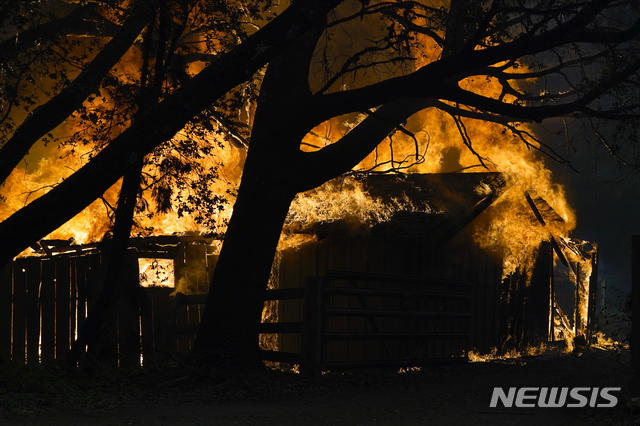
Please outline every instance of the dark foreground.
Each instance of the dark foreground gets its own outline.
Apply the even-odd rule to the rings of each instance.
[[[98,368],[90,375],[80,372],[69,373],[55,368],[22,368],[3,366],[0,370],[0,425],[234,425],[466,425],[632,425],[640,424],[640,415],[630,407],[628,354],[595,350],[585,350],[569,355],[550,355],[516,360],[488,362],[454,366],[438,366],[402,373],[386,370],[328,373],[317,379],[309,379],[287,372],[270,370],[240,374],[227,369],[202,371],[171,362],[136,371],[116,371]],[[493,387],[532,387],[623,387],[616,395],[619,401],[615,408],[489,408]]]

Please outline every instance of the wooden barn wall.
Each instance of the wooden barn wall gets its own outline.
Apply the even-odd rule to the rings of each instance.
[[[553,278],[553,249],[550,242],[543,242],[539,248],[536,261],[531,270],[526,268],[518,270],[506,277],[501,284],[501,291],[502,297],[499,320],[499,333],[503,337],[498,348],[500,352],[505,353],[512,350],[522,351],[531,346],[536,346],[548,340],[550,333],[551,282]]]
[[[0,358],[5,361],[11,360],[20,363],[40,362],[45,363],[64,358],[100,292],[106,257],[98,253],[19,258],[0,269]],[[106,316],[106,332],[101,343],[100,357],[104,363],[114,365],[138,365],[142,356],[146,359],[157,357],[163,352],[184,352],[192,348],[194,333],[164,337],[163,335],[174,307],[173,288],[159,287],[142,288],[139,284],[138,254],[134,250],[130,250],[123,266],[123,273],[118,284],[118,298],[111,305]],[[176,281],[182,277],[192,277],[184,266],[192,262],[206,266],[206,274],[200,273],[193,287],[206,293],[215,261],[211,247],[202,245],[187,245],[179,248],[174,263]],[[176,323],[200,323],[201,307],[188,305],[178,309]],[[160,347],[161,340],[165,346]]]
[[[279,283],[281,288],[302,287],[306,276],[324,276],[326,270],[342,270],[362,272],[411,275],[423,277],[469,280],[473,285],[471,305],[472,317],[468,325],[471,335],[469,347],[485,354],[498,343],[498,322],[502,260],[472,246],[467,235],[461,233],[443,248],[434,251],[423,241],[403,241],[378,238],[365,235],[333,235],[315,243],[308,243],[282,253]],[[347,353],[352,357],[358,354],[366,359],[380,356],[380,345],[376,342],[360,342],[332,342],[330,356]],[[302,317],[302,302],[297,300],[280,301],[279,310],[280,322],[300,321]],[[339,318],[330,325],[333,330],[347,331],[366,328],[363,318]],[[301,348],[299,335],[280,335],[280,351],[297,352]],[[383,325],[393,326],[394,318],[379,319]],[[435,353],[442,354],[448,352],[442,348],[430,348]],[[458,349],[450,346],[448,353],[453,356]],[[382,287],[382,283],[369,283],[370,287],[378,286]],[[451,332],[460,327],[452,324]],[[339,305],[341,301],[331,300]]]

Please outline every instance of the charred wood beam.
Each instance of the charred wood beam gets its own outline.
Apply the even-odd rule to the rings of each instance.
[[[555,309],[562,325],[567,331],[572,332],[572,328],[569,320],[566,316],[557,302],[554,295],[553,301]]]
[[[366,299],[361,295],[357,295],[356,298],[362,309],[358,309],[354,310],[350,309],[334,308],[329,307],[325,308],[325,315],[338,314],[341,312],[347,315],[354,315],[350,312],[360,312],[360,315],[364,314],[366,322],[370,325],[375,332],[380,332],[378,325],[373,317],[365,313],[378,310],[374,310],[368,309],[368,305]],[[384,340],[380,340],[379,342],[387,358],[391,360],[392,356],[387,344]],[[351,279],[349,282],[352,288],[357,289],[358,287],[356,279]]]
[[[456,235],[498,199],[501,194],[491,194],[484,198],[473,206],[469,212],[456,217],[447,221],[432,238],[435,247],[442,246],[450,240]]]
[[[325,339],[330,340],[398,340],[445,339],[467,339],[470,337],[470,333],[458,332],[360,332],[325,332],[323,335]]]
[[[527,190],[524,193],[525,197],[533,212],[537,220],[544,226],[546,226],[546,223],[544,219],[538,209],[533,200]]]
[[[554,235],[550,231],[550,240],[554,250],[558,257],[561,262],[566,266],[571,268],[575,273],[574,268],[570,265],[562,251]],[[528,191],[524,191],[524,195],[536,218],[542,225],[546,227],[546,223],[539,210],[535,204]]]
[[[471,283],[467,281],[444,279],[438,279],[405,275],[388,274],[366,273],[347,271],[326,270],[326,277],[334,280],[341,279],[355,279],[365,281],[385,282],[418,284],[433,285],[440,285],[449,287],[454,286],[471,287]],[[331,293],[341,291],[342,287],[327,287],[324,292]],[[357,289],[350,289],[354,291]]]
[[[581,265],[577,262],[576,269],[576,281],[575,298],[574,319],[574,323],[575,333],[576,337],[582,334],[582,322],[580,310],[580,304],[581,294],[580,290],[581,284]]]
[[[454,311],[450,312],[442,311],[403,310],[377,309],[368,309],[366,306],[362,308],[336,308],[330,307],[325,309],[326,314],[336,316],[352,316],[375,317],[391,316],[410,317],[443,318],[463,318],[472,316],[469,312],[458,312]],[[374,331],[379,331],[375,326]]]

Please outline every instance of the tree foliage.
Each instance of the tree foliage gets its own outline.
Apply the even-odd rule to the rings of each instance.
[[[77,116],[92,131],[78,139],[95,143],[93,133],[107,137],[110,143],[99,146],[87,164],[55,187],[52,192],[26,206],[16,218],[29,210],[37,218],[39,211],[53,211],[46,221],[34,221],[43,228],[36,231],[32,226],[20,236],[26,240],[37,240],[61,225],[111,186],[140,159],[164,142],[168,141],[189,123],[192,128],[201,130],[212,124],[194,124],[194,119],[207,114],[216,100],[224,107],[233,106],[234,101],[251,95],[253,82],[233,96],[235,87],[252,80],[252,75],[280,50],[322,14],[330,10],[338,1],[290,7],[277,19],[243,41],[246,31],[237,29],[234,34],[209,32],[221,28],[228,30],[231,21],[238,28],[248,26],[255,29],[248,19],[271,3],[259,2],[249,8],[246,2],[209,2],[205,21],[196,23],[192,34],[207,33],[215,51],[211,53],[204,49],[198,38],[199,51],[192,48],[178,59],[200,60],[202,65],[190,73],[189,63],[182,61],[179,85],[162,81],[158,83],[163,92],[161,96],[145,104],[144,112],[135,115],[135,121],[126,121],[126,113],[134,115],[132,109],[125,107],[119,120],[109,119],[110,110],[100,117],[97,110],[82,113],[82,108],[88,107],[85,101],[96,100],[89,94],[104,96],[103,87],[109,87],[109,79],[98,80],[98,84],[80,90],[70,89],[76,100],[81,99],[81,103],[74,106],[79,112]],[[38,139],[38,135],[30,134],[13,149],[12,139],[16,140],[17,130],[2,146],[2,168],[13,169],[32,144]],[[59,116],[52,122],[44,122],[38,113],[50,102],[57,100],[55,96],[33,112],[22,122],[26,130],[36,127],[38,132],[49,131],[64,121]],[[140,14],[160,12],[160,3],[140,2],[136,5],[128,3],[117,10],[131,13],[129,19]],[[183,6],[189,11],[199,11],[198,7],[208,2],[165,2],[173,7]],[[225,111],[214,114],[227,128],[234,125]],[[233,9],[246,20],[233,20],[223,14]],[[152,65],[154,69],[167,63],[168,52],[162,60]],[[271,18],[266,11],[260,23],[264,25]],[[173,35],[179,42],[186,28]],[[58,207],[49,209],[38,203],[49,203]],[[112,123],[123,123],[127,127],[117,128]],[[220,49],[236,46],[226,52]],[[212,13],[217,6],[222,12]],[[235,140],[242,133],[237,130]],[[111,131],[100,134],[105,128]],[[136,48],[136,40],[130,47]],[[61,200],[57,194],[64,194]],[[7,226],[12,219],[4,222]],[[127,63],[124,59],[118,64]]]

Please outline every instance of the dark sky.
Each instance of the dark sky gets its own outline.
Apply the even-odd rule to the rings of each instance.
[[[622,166],[608,151],[604,146],[594,141],[588,142],[583,138],[579,138],[569,149],[566,145],[566,141],[558,139],[556,143],[558,150],[570,160],[579,173],[563,165],[550,161],[548,163],[555,176],[555,181],[566,186],[568,199],[577,212],[577,227],[571,237],[598,243],[600,255],[599,274],[604,277],[607,291],[607,299],[614,295],[616,288],[626,293],[631,289],[631,235],[640,235],[640,221],[637,216],[640,211],[640,176],[636,173],[629,174],[629,168]]]

